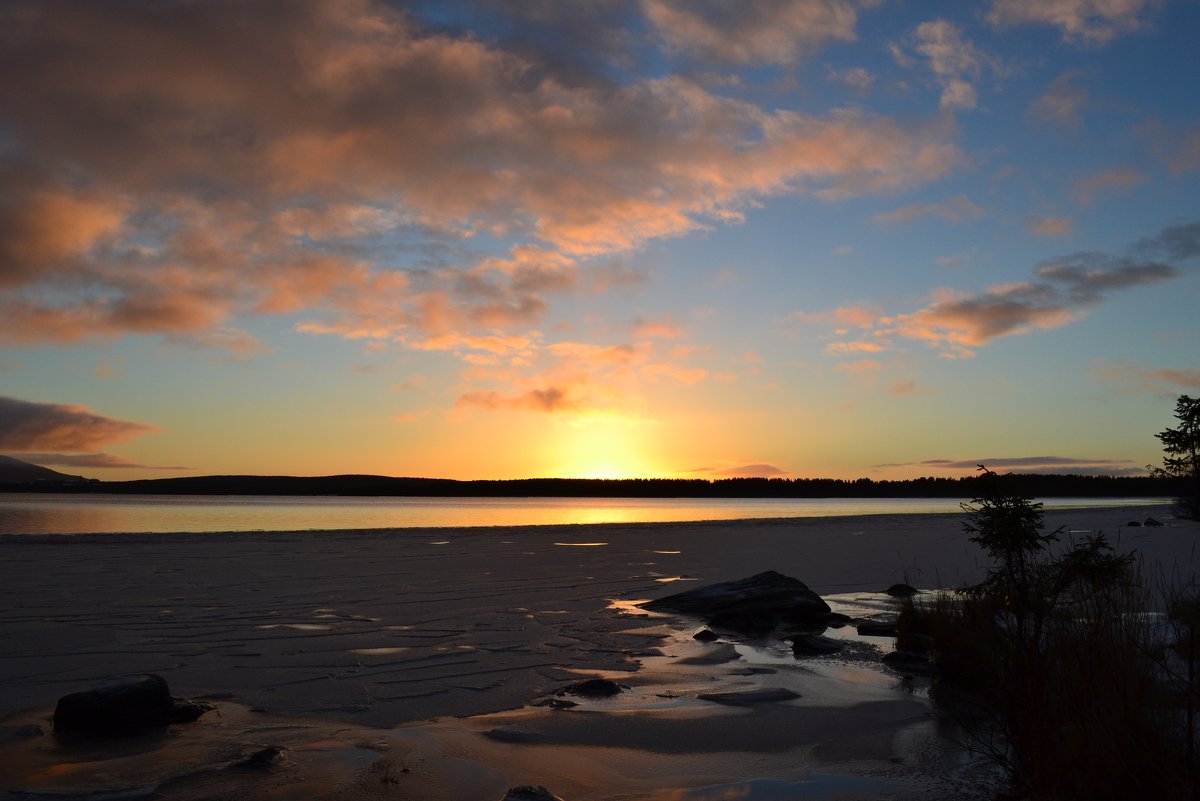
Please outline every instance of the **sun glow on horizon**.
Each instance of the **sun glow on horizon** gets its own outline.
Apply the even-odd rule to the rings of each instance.
[[[563,427],[561,438],[557,444],[558,456],[552,470],[553,475],[565,478],[606,479],[622,479],[661,476],[667,473],[646,453],[653,440],[647,431],[647,420],[609,416],[592,416],[575,419]]]

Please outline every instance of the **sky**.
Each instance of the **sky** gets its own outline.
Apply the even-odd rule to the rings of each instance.
[[[375,474],[456,478],[750,476],[868,478],[966,475],[975,469],[1127,474],[1161,462],[1156,433],[1171,425],[1176,396],[1200,392],[1200,77],[1195,59],[1200,3],[1181,0],[575,0],[247,0],[0,1],[0,452],[68,473],[110,480],[204,474]]]

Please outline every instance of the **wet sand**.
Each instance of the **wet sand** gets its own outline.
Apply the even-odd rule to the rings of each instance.
[[[798,662],[783,643],[728,641],[705,645],[691,641],[694,620],[642,618],[630,602],[771,569],[795,576],[849,611],[887,613],[885,596],[873,594],[899,580],[926,588],[956,586],[979,579],[982,557],[961,532],[961,515],[911,515],[706,523],[336,532],[34,537],[3,537],[0,678],[0,790],[134,790],[152,785],[162,798],[500,798],[506,785],[545,784],[566,799],[705,799],[736,791],[746,798],[957,797],[975,780],[941,734],[925,695],[876,661],[887,641],[863,637],[837,656]],[[177,695],[213,698],[221,709],[160,739],[114,745],[107,754],[71,752],[51,737],[16,738],[17,726],[44,721],[57,697],[112,676],[147,672],[165,675]],[[1047,526],[1101,532],[1142,553],[1151,574],[1174,571],[1191,576],[1200,525],[1169,519],[1165,508],[1048,511]],[[562,710],[530,705],[583,675],[615,677],[631,689],[616,698]],[[263,775],[248,776],[227,766],[266,745],[286,747],[284,761]],[[800,698],[729,705],[698,699],[699,695],[786,690]],[[1150,515],[1173,524],[1163,528],[1124,528]]]

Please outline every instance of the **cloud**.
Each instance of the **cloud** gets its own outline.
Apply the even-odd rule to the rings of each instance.
[[[770,464],[762,463],[758,464],[750,464],[727,468],[714,470],[716,474],[729,477],[756,478],[769,477],[778,477],[788,475],[788,472]]]
[[[1028,472],[1089,475],[1138,475],[1147,473],[1144,468],[1133,466],[1132,460],[1103,458],[1094,459],[1052,456],[1022,456],[1018,457],[998,457],[967,459],[934,459],[915,462],[883,464],[873,466],[879,468],[913,467],[975,472],[981,464],[996,472]]]
[[[981,219],[985,211],[962,194],[942,203],[932,204],[909,204],[889,212],[877,214],[871,217],[873,222],[883,224],[915,222],[923,218],[933,216],[952,223]]]
[[[1077,129],[1080,123],[1080,112],[1090,104],[1087,89],[1078,85],[1077,81],[1084,77],[1084,73],[1077,71],[1069,71],[1058,76],[1045,93],[1030,105],[1029,113],[1038,119],[1072,130]]]
[[[992,0],[992,6],[987,16],[988,22],[997,27],[1003,27],[1030,24],[1050,25],[1059,28],[1065,41],[1082,44],[1103,45],[1118,35],[1139,30],[1145,25],[1145,13],[1162,5],[1162,0]]]
[[[790,473],[773,465],[762,463],[746,464],[721,468],[707,467],[688,470],[687,473],[710,473],[716,475],[735,478],[767,478],[785,476]]]
[[[981,75],[985,67],[998,70],[998,63],[968,40],[957,26],[944,19],[936,19],[919,24],[906,41],[907,49],[926,62],[942,90],[940,104],[943,109],[958,109],[969,110],[976,107],[978,99],[974,83]],[[901,66],[908,67],[913,65],[914,57],[900,45],[893,45],[892,54]]]
[[[835,366],[835,370],[852,375],[861,376],[869,376],[874,374],[883,369],[884,365],[878,361],[871,359],[864,359],[854,362],[840,363]]]
[[[45,453],[30,453],[22,452],[20,458],[24,461],[44,466],[50,465],[89,469],[134,468],[157,470],[188,470],[192,468],[178,466],[154,466],[141,464],[118,455],[107,453],[73,454]]]
[[[1167,227],[1158,234],[1139,241],[1131,250],[1131,255],[1120,257],[1094,252],[1078,252],[1038,265],[1029,280],[988,287],[976,294],[945,288],[933,291],[930,304],[913,312],[889,314],[863,307],[847,307],[824,313],[794,313],[789,320],[837,325],[849,321],[872,337],[884,340],[899,337],[922,341],[949,357],[970,357],[974,349],[998,338],[1065,326],[1117,293],[1174,279],[1181,274],[1177,266],[1158,260],[1162,255],[1176,262],[1200,256],[1200,222]],[[845,371],[855,368],[839,364],[836,369]]]
[[[862,67],[839,70],[828,68],[827,79],[843,84],[861,94],[867,93],[874,81],[874,77],[870,71]]]
[[[89,451],[106,444],[123,440],[156,430],[153,426],[106,417],[95,413],[84,406],[34,402],[0,396],[0,449],[8,451]]]
[[[877,308],[865,306],[842,306],[829,311],[811,312],[797,311],[792,313],[786,318],[786,322],[809,324],[823,324],[846,327],[869,328],[873,326],[882,314]]]
[[[737,3],[724,3],[719,0],[643,0],[643,10],[649,22],[668,49],[700,60],[739,65],[766,64],[786,65],[812,53],[830,41],[854,41],[859,8],[870,6],[876,3],[850,0],[742,0]]]
[[[1101,171],[1076,181],[1073,188],[1078,201],[1085,206],[1089,206],[1102,196],[1124,194],[1146,181],[1148,176],[1138,170],[1127,168],[1116,168]]]
[[[1055,217],[1031,216],[1026,219],[1027,230],[1036,236],[1051,238],[1068,236],[1074,231],[1074,221],[1068,217]]]
[[[560,387],[552,386],[530,390],[520,395],[506,396],[494,391],[476,391],[465,393],[459,397],[456,403],[456,408],[475,407],[491,411],[500,410],[528,410],[551,413],[569,411],[580,408],[579,402],[568,397],[568,391]]]
[[[682,325],[669,316],[660,320],[647,319],[639,317],[633,323],[633,335],[638,338],[646,339],[647,338],[676,339],[683,334]]]
[[[200,336],[252,315],[301,315],[300,332],[417,342],[421,337],[526,330],[544,318],[554,293],[611,290],[639,274],[604,260],[648,243],[735,220],[762,198],[779,195],[809,195],[828,200],[908,188],[943,177],[964,161],[951,124],[904,124],[851,107],[820,115],[770,108],[716,93],[679,74],[617,82],[503,43],[419,27],[404,13],[378,0],[270,0],[228,8],[215,4],[62,0],[53,6],[18,0],[0,8],[0,107],[5,108],[5,135],[21,158],[0,163],[0,301],[4,339],[21,344],[152,333],[254,352],[245,339]],[[857,3],[805,1],[739,4],[733,14],[746,36],[722,38],[774,56],[852,35]],[[648,13],[678,13],[702,26],[716,7],[662,2],[649,3]],[[507,254],[480,257],[461,243],[483,235],[505,244]]]
[[[1200,390],[1200,369],[1188,368],[1175,369],[1171,368],[1151,368],[1127,361],[1111,363],[1100,359],[1093,367],[1091,374],[1127,386],[1138,391],[1154,394],[1176,394],[1182,391]]]
[[[885,350],[885,345],[879,342],[861,341],[852,341],[848,342],[833,342],[828,344],[825,349],[828,354],[840,355],[854,353],[876,353]]]

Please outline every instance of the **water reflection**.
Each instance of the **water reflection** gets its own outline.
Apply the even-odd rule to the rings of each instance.
[[[64,495],[31,493],[0,494],[0,533],[40,534],[327,530],[655,522],[861,515],[866,514],[961,513],[956,499],[737,499],[525,498],[382,498],[231,496]],[[1047,508],[1159,505],[1167,502],[1161,499],[1053,499]]]

